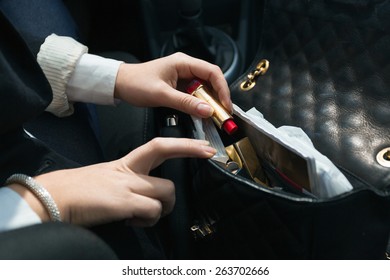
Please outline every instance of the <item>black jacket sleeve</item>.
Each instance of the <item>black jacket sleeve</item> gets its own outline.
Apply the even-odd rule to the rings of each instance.
[[[24,42],[21,37],[6,18],[0,11],[0,85],[0,136],[19,127],[25,122],[41,113],[50,103],[52,99],[52,94],[50,86],[35,58]]]

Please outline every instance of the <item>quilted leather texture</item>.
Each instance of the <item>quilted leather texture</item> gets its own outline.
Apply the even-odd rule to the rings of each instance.
[[[196,162],[200,164],[191,170],[197,170],[193,183],[194,187],[191,197],[201,198],[196,203],[198,212],[193,223],[200,225],[206,223],[211,224],[212,232],[204,238],[197,239],[195,249],[200,259],[367,259],[383,259],[389,236],[390,225],[389,221],[390,209],[389,197],[382,197],[369,190],[358,190],[333,200],[321,201],[314,201],[306,199],[293,199],[285,193],[278,193],[270,189],[259,188],[256,184],[232,174],[221,168],[217,168],[217,164],[212,162]]]
[[[257,56],[258,60],[265,58],[270,61],[270,67],[267,73],[258,79],[255,88],[248,92],[243,92],[238,88],[244,77],[231,86],[233,101],[245,110],[254,106],[263,113],[265,118],[276,126],[289,125],[299,126],[308,134],[317,149],[328,157],[341,169],[380,189],[390,186],[390,168],[379,165],[375,158],[378,152],[390,145],[390,1],[319,0],[315,1],[287,0],[271,0],[266,5],[262,25],[261,44]]]

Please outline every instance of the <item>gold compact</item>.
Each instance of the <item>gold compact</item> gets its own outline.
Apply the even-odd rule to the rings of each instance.
[[[257,156],[255,151],[248,137],[246,137],[227,147],[226,146],[226,151],[232,161],[237,163],[240,168],[245,168],[249,175],[255,182],[264,184],[268,185],[268,181],[259,159]]]

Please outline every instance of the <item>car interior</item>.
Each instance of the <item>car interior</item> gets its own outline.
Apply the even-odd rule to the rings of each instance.
[[[245,70],[252,61],[257,45],[258,36],[252,36],[259,29],[260,19],[256,11],[258,5],[262,5],[261,1],[246,0],[242,1],[236,0],[224,1],[220,0],[206,1],[172,0],[106,1],[86,1],[64,0],[75,19],[78,25],[85,44],[89,46],[90,52],[119,51],[127,52],[133,55],[141,61],[146,61],[180,51],[219,65],[225,74],[227,80],[231,83]]]
[[[389,114],[388,102],[389,64],[383,50],[388,49],[388,26],[385,15],[389,8],[382,10],[376,8],[377,1],[323,0],[312,9],[297,1],[286,9],[281,1],[248,0],[63,0],[76,22],[81,43],[89,47],[89,53],[122,59],[127,62],[144,62],[181,52],[207,61],[220,66],[231,89],[240,89],[244,93],[233,100],[252,107],[259,107],[265,118],[277,126],[289,125],[302,127],[314,144],[335,163],[354,185],[351,197],[342,195],[336,199],[314,199],[295,192],[286,194],[264,187],[258,197],[258,186],[241,178],[237,179],[225,170],[212,173],[208,165],[197,166],[196,175],[207,177],[199,192],[205,191],[205,200],[200,199],[213,214],[214,206],[223,214],[231,214],[235,220],[224,223],[226,234],[239,235],[238,243],[223,236],[216,238],[216,248],[222,249],[226,241],[237,251],[244,250],[246,256],[256,258],[258,253],[270,258],[324,258],[353,257],[389,258],[389,173],[390,149],[388,144]],[[176,209],[159,224],[168,255],[178,259],[199,258],[240,258],[240,255],[213,254],[212,242],[208,243],[214,217],[205,219],[209,224],[195,228],[189,218],[193,201],[189,198],[190,166],[182,158],[165,162],[157,171],[159,176],[174,180],[176,188]],[[165,121],[172,121],[172,116],[188,117],[166,108],[154,108],[146,136],[133,142],[140,144],[156,136],[186,137],[186,132],[166,128]],[[274,72],[262,81],[257,100],[246,97],[246,88],[265,69],[255,69],[256,73],[247,75],[263,52],[273,57]],[[29,123],[26,128],[56,148],[56,142],[42,132],[42,123],[49,134],[56,130],[56,120],[51,116],[43,116],[41,124]],[[89,123],[78,123],[78,128],[69,120],[69,134],[84,134],[84,151],[98,146],[92,134],[84,129]],[[102,160],[93,150],[89,159],[81,159],[71,144],[68,151],[63,151],[81,164],[88,164]],[[292,182],[289,177],[269,165],[281,184]],[[262,13],[266,4],[271,6],[267,19],[276,24],[267,30]],[[197,234],[201,236],[205,246],[197,248],[192,239]],[[336,230],[332,239],[327,236],[328,224],[333,223]],[[356,240],[378,239],[372,244],[367,240],[360,252]],[[295,17],[295,7],[308,9],[302,13],[304,20]],[[231,205],[220,205],[219,195],[225,195]],[[256,239],[258,235],[263,239],[253,246],[244,237]],[[329,4],[337,12],[328,14],[322,3]],[[306,231],[294,224],[302,218]],[[382,152],[379,163],[372,155]],[[248,227],[238,214],[243,215],[252,228]],[[62,124],[65,134],[68,126],[65,119]],[[249,82],[240,84],[243,77],[248,77]],[[206,193],[205,189],[215,188],[215,192]],[[268,38],[269,42],[263,42],[260,34]],[[368,17],[365,12],[367,7],[372,8]],[[387,252],[375,250],[387,246]],[[128,116],[143,120],[141,115]],[[246,184],[253,188],[239,188]],[[291,245],[290,251],[282,245]],[[260,217],[259,212],[270,214]],[[289,38],[284,41],[276,36]],[[107,156],[113,160],[117,155]],[[376,223],[378,230],[370,225]],[[367,131],[361,130],[361,123]],[[245,198],[241,202],[239,195]]]

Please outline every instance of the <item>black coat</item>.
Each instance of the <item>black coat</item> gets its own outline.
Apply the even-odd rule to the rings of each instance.
[[[8,177],[14,173],[24,173],[31,176],[53,170],[76,166],[73,162],[59,155],[38,140],[30,138],[23,130],[23,124],[28,121],[43,113],[45,109],[50,103],[52,99],[52,93],[50,85],[36,60],[35,56],[28,47],[20,35],[0,10],[0,187]]]
[[[0,146],[7,134],[20,128],[24,122],[42,113],[52,100],[52,94],[50,86],[35,58],[17,32],[0,11],[0,101]]]

